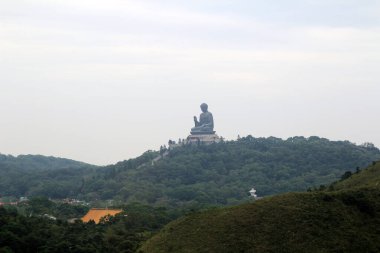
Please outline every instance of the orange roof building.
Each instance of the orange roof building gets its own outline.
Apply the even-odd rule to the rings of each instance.
[[[88,212],[82,219],[83,222],[88,222],[91,220],[92,220],[97,224],[99,223],[101,218],[110,215],[110,216],[114,216],[117,214],[122,212],[124,210],[120,209],[111,209],[97,208],[93,208],[88,211]]]

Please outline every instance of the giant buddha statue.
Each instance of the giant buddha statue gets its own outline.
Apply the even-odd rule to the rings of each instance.
[[[202,111],[202,112],[199,117],[199,122],[196,116],[194,116],[194,121],[195,125],[196,126],[191,129],[191,134],[194,135],[211,134],[215,134],[215,131],[213,131],[214,127],[213,115],[208,110],[208,106],[206,103],[202,103],[200,107]]]

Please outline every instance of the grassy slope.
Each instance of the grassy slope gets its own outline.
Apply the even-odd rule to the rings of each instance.
[[[380,188],[380,162],[376,162],[370,166],[365,170],[358,173],[354,174],[349,178],[343,181],[334,184],[334,189],[337,190],[346,189],[350,189],[360,187],[376,187]]]
[[[342,182],[335,185],[342,190],[329,192],[291,193],[263,199],[256,202],[231,208],[217,209],[191,215],[172,222],[159,233],[148,241],[142,248],[142,252],[234,252],[380,252],[380,196],[379,187],[375,182],[380,179],[380,166],[376,165],[354,176],[346,182]],[[348,190],[344,187],[352,188],[354,184],[356,188]]]

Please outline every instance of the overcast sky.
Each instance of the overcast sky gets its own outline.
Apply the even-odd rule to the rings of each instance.
[[[216,133],[228,139],[250,134],[256,137],[320,136],[334,140],[348,140],[356,143],[371,142],[380,147],[380,1],[374,0],[197,0],[134,0],[0,0],[0,154],[38,154],[58,156],[103,165],[134,157],[149,149],[156,150],[170,139],[186,138],[193,124],[192,116],[200,114],[199,104],[206,102],[214,116]]]

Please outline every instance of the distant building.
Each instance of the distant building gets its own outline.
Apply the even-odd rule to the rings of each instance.
[[[80,218],[70,218],[72,219],[68,219],[67,222],[71,224],[73,224],[78,220],[83,220]]]
[[[88,211],[88,212],[82,219],[83,222],[88,222],[91,220],[92,220],[97,224],[99,223],[101,218],[104,217],[110,216],[114,216],[117,214],[122,212],[124,210],[120,209],[113,209],[97,208],[93,208]]]
[[[256,191],[253,187],[249,192],[252,198],[253,197],[255,199],[259,198],[258,197],[256,193]]]
[[[28,197],[20,197],[19,200],[19,202],[25,202],[29,201]]]
[[[68,198],[64,198],[66,199],[58,200],[54,201],[58,203],[63,203],[71,205],[88,205],[90,204],[86,202],[81,200]]]
[[[0,202],[0,206],[15,205],[19,204],[17,203],[19,202]]]
[[[40,217],[46,218],[52,220],[56,220],[57,218],[53,216],[48,214],[45,214]]]

